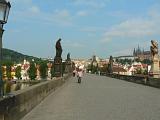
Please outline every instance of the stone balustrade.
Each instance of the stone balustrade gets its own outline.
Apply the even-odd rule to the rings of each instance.
[[[63,85],[71,75],[67,75],[62,78],[57,78],[54,80],[52,80],[40,83],[27,88],[22,90],[16,91],[12,93],[7,97],[0,100],[0,120],[19,120],[30,111],[37,105],[48,95],[52,92],[56,90],[59,86]]]
[[[136,83],[150,86],[158,88],[160,88],[160,78],[154,78],[146,76],[137,76],[139,75],[131,76],[124,75],[114,74],[107,74],[106,76],[119,79],[122,80],[129,81],[127,82],[132,82]]]

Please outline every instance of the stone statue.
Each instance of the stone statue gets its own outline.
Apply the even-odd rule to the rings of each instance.
[[[71,60],[70,57],[70,53],[68,53],[67,56],[67,60],[70,61]]]
[[[160,78],[160,72],[158,71],[160,71],[159,67],[159,63],[158,48],[158,44],[155,40],[151,40],[151,44],[150,48],[152,60],[151,68],[149,74],[151,77],[156,78]]]
[[[156,57],[154,56],[157,55],[158,55],[158,43],[156,41],[152,40],[151,41],[151,47],[150,47],[152,58]]]
[[[92,61],[94,62],[97,62],[96,57],[94,54],[93,59]]]
[[[61,41],[61,39],[60,37],[56,43],[56,47],[55,45],[56,49],[56,57],[61,57],[62,53],[62,49],[60,41]]]
[[[65,73],[71,73],[72,71],[72,66],[71,62],[70,53],[69,54],[68,52],[66,61],[65,66]]]
[[[110,56],[108,67],[108,73],[113,73],[113,63],[114,61],[112,56]]]
[[[110,56],[109,62],[111,66],[112,68],[113,66],[113,58],[114,57]]]

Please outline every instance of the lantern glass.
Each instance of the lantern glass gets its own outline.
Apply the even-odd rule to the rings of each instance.
[[[10,3],[8,3],[8,5],[6,7],[5,16],[5,20],[3,21],[7,22],[9,14],[10,8]]]
[[[5,17],[6,5],[2,4],[0,4],[0,22],[4,23],[3,22],[5,21]]]
[[[0,0],[0,23],[3,24],[7,23],[9,12],[11,6],[9,2],[7,2],[4,0]]]

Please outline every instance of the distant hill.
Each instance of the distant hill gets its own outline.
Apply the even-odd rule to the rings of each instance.
[[[25,59],[30,60],[35,59],[35,60],[40,58],[35,57],[22,54],[13,50],[8,49],[4,48],[2,50],[2,59],[5,60],[10,60],[16,62],[21,62]]]

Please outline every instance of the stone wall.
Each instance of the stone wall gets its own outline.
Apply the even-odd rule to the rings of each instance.
[[[136,83],[150,86],[158,88],[160,88],[160,78],[153,78],[145,76],[129,76],[125,75],[111,74],[107,74],[108,77],[116,78],[122,80],[129,81],[127,82],[132,82]]]
[[[13,92],[12,95],[8,96],[8,97],[1,100],[0,101],[0,120],[19,120],[29,112],[37,105],[48,95],[55,90],[60,86],[66,82],[66,80],[71,76],[69,75],[67,76],[62,77],[64,78],[57,78],[57,79],[44,82],[37,84],[22,90]]]

